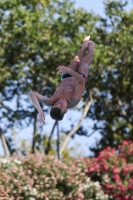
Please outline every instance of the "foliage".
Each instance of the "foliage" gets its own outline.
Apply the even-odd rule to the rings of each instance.
[[[0,55],[1,59],[0,75],[1,87],[1,92],[3,103],[12,99],[16,96],[19,96],[23,94],[27,94],[31,89],[49,95],[53,94],[55,85],[57,86],[60,78],[55,71],[56,66],[62,63],[66,65],[70,63],[75,53],[81,44],[85,32],[80,31],[80,29],[91,29],[96,22],[96,18],[94,18],[89,14],[81,10],[76,10],[71,2],[67,1],[59,2],[61,1],[42,1],[39,5],[36,0],[32,1],[14,1],[16,0],[8,1],[4,2],[0,2],[1,12],[0,19],[2,24],[1,31],[1,51]],[[19,120],[25,117],[21,116],[21,107],[20,98],[16,98],[19,111]],[[9,117],[14,110],[10,110],[9,116],[6,111],[7,107],[3,104],[4,111],[3,112],[3,117]],[[92,21],[89,25],[88,20],[92,17]],[[25,111],[24,115],[29,116]],[[54,75],[56,79],[52,79]],[[24,99],[27,103],[27,98]],[[15,118],[14,114],[12,117]],[[94,31],[94,27],[92,31]],[[49,83],[53,82],[53,84]]]
[[[107,200],[109,195],[105,195],[101,189],[99,182],[94,182],[87,178],[85,174],[85,170],[82,168],[76,167],[73,162],[63,163],[59,161],[53,157],[49,156],[44,157],[37,155],[30,155],[23,157],[16,158],[12,157],[9,158],[7,157],[0,158],[0,189],[1,191],[0,196],[1,200],[4,197],[12,200],[15,199],[17,200],[22,199],[28,200],[32,199],[40,200],[45,198],[47,200],[54,200],[54,199],[58,200],[62,199],[63,200],[83,200],[81,199],[88,200],[88,199]]]
[[[57,154],[57,139],[51,138],[51,140],[46,132],[42,134],[37,134],[35,140],[36,138],[36,148],[35,153],[43,155],[56,156]],[[77,158],[84,156],[85,152],[82,148],[79,148],[80,144],[81,143],[76,143],[70,147],[66,147],[62,154],[63,155],[60,155],[62,162],[71,161],[76,159]],[[32,149],[31,142],[31,141],[27,139],[22,139],[18,138],[18,134],[15,132],[12,134],[13,144],[17,144],[15,146],[17,150],[17,154],[20,155],[26,156],[31,153],[31,147]],[[62,133],[60,137],[60,148],[66,137],[65,133]],[[50,147],[49,145],[50,143]]]
[[[2,132],[5,133],[13,127],[21,128],[30,124],[34,124],[34,136],[36,131],[37,113],[31,104],[28,99],[28,93],[30,90],[39,92],[44,95],[51,96],[54,92],[60,81],[60,77],[56,72],[55,68],[61,64],[68,65],[71,61],[78,50],[84,37],[87,33],[95,34],[95,24],[97,20],[97,17],[81,9],[75,9],[73,2],[67,0],[63,1],[57,0],[42,0],[38,2],[37,0],[28,1],[16,0],[8,0],[4,1],[0,1],[0,20],[1,24],[0,29],[0,41],[1,45],[0,54],[0,110],[1,108],[0,118],[2,126]],[[43,109],[47,112],[47,108],[42,105]]]
[[[126,5],[125,1],[114,1],[110,0],[105,2],[105,17],[102,17],[97,28],[98,34],[95,40],[96,44],[95,57],[94,55],[93,67],[90,72],[90,88],[92,88],[93,93],[93,97],[95,102],[88,113],[88,117],[92,118],[94,122],[93,130],[97,131],[98,130],[102,137],[100,141],[98,141],[95,148],[91,148],[97,156],[98,151],[103,149],[107,147],[107,146],[116,147],[124,140],[133,140],[133,55],[133,10],[126,12]]]
[[[104,150],[99,153],[98,157],[89,159],[84,159],[81,161],[80,159],[78,166],[80,166],[82,161],[82,163],[87,167],[87,175],[94,181],[99,181],[103,191],[111,197],[114,197],[110,199],[125,200],[133,199],[133,142],[131,141],[122,141],[124,142],[120,145],[119,145],[118,149],[108,147]]]
[[[83,37],[89,34],[91,35],[91,39],[95,41],[96,45],[93,62],[91,67],[88,81],[86,85],[86,90],[83,97],[84,102],[88,97],[88,90],[92,91],[94,102],[86,118],[90,118],[94,121],[93,131],[99,131],[102,137],[95,147],[90,149],[97,155],[98,151],[103,149],[108,146],[116,147],[124,140],[133,140],[133,69],[132,65],[133,61],[133,11],[125,12],[126,1],[115,1],[111,0],[105,1],[105,17],[100,17],[81,9],[75,9],[73,2],[67,0],[63,1],[55,0],[43,0],[39,2],[36,0],[29,1],[15,0],[0,1],[0,41],[1,45],[0,54],[0,110],[1,108],[0,118],[2,126],[2,134],[7,132],[13,127],[21,128],[33,123],[33,139],[32,150],[36,145],[37,133],[41,131],[37,127],[37,112],[30,103],[27,95],[30,90],[37,91],[44,95],[51,96],[60,82],[60,76],[57,75],[55,68],[61,64],[68,65],[72,60],[74,55],[80,47]],[[81,127],[77,133],[81,135],[89,135],[85,128],[87,127]],[[47,107],[42,106],[45,112]]]

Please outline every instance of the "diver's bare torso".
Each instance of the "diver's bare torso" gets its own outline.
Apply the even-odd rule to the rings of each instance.
[[[66,99],[68,103],[68,108],[71,108],[78,104],[78,103],[81,99],[81,97],[85,88],[85,79],[84,82],[80,83],[73,77],[71,77],[63,79],[58,87],[55,92],[53,96],[49,98],[49,99],[53,105],[56,101],[57,101],[61,99],[62,97],[62,99]]]

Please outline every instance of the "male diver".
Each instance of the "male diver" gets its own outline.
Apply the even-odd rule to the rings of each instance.
[[[67,67],[62,65],[57,67],[57,72],[62,75],[62,79],[54,94],[49,98],[45,97],[42,95],[35,92],[30,92],[29,97],[32,103],[39,113],[39,120],[44,126],[45,120],[44,113],[39,103],[39,101],[40,101],[49,106],[51,106],[50,115],[53,119],[57,121],[62,120],[64,115],[67,111],[68,108],[71,108],[77,105],[81,99],[82,95],[84,91],[89,72],[89,66],[93,60],[93,56],[95,44],[93,41],[90,41],[90,36],[86,36],[88,37],[85,37],[81,46],[81,48],[75,57],[72,61]],[[86,54],[84,53],[87,52]]]

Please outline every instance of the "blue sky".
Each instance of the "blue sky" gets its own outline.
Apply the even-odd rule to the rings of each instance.
[[[103,2],[105,1],[102,0],[75,0],[75,7],[77,8],[81,7],[87,10],[88,11],[92,11],[97,14],[101,14],[100,15],[104,16],[104,6]],[[127,11],[130,11],[128,10],[133,9],[133,0],[128,0],[128,4],[126,8],[127,8]],[[125,0],[121,0],[124,2],[125,2]]]
[[[102,15],[104,11],[103,0],[75,0],[75,4],[76,8],[82,7],[83,8],[87,10],[88,11],[92,11],[98,14]]]
[[[90,155],[91,153],[88,149],[88,147],[90,147],[95,144],[95,141],[100,139],[100,135],[98,133],[94,133],[90,138],[88,138],[81,136],[77,136],[70,142],[69,147],[70,147],[77,144],[78,148],[76,149],[77,153],[81,151],[83,155]],[[104,9],[103,0],[75,0],[75,7],[77,8],[81,7],[87,10],[88,11],[92,11],[97,14],[104,16]],[[72,110],[71,112],[70,110],[67,115],[65,115],[64,119],[59,125],[60,129],[64,128],[66,127],[67,129],[70,125],[70,121],[67,119],[71,118],[71,119],[75,125],[77,124],[79,119],[80,119],[81,113],[78,113],[76,110],[74,114]],[[25,139],[30,142],[32,138],[32,132],[33,134],[32,125],[25,129],[24,129],[21,131],[18,130],[19,134],[18,135],[15,139],[15,143],[19,146],[19,142],[21,139],[21,138]],[[48,133],[50,132],[54,123],[54,122],[47,114],[46,119],[46,124],[44,127],[43,132]],[[93,123],[91,119],[89,121],[88,118],[86,122],[86,120],[84,120],[83,125],[85,125],[90,132],[91,134],[91,128]],[[127,11],[129,11],[132,7],[133,9],[133,4],[132,0],[129,0],[129,4],[127,7]],[[4,154],[3,153],[3,150],[2,145],[0,140],[0,155]],[[56,133],[54,133],[54,138],[56,138]],[[86,125],[87,123],[87,127]]]

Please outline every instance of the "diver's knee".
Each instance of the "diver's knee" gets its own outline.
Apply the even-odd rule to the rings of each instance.
[[[33,92],[34,91],[30,91],[26,94],[28,94],[29,97]]]

